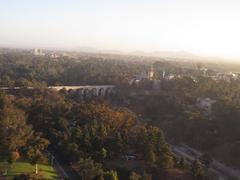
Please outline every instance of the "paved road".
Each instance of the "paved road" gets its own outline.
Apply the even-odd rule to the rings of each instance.
[[[49,152],[53,158],[52,162],[53,164],[53,166],[56,171],[60,177],[60,179],[69,178],[67,179],[74,180],[79,180],[79,177],[75,171],[67,164],[61,160],[61,158],[54,153],[53,152]]]
[[[54,157],[53,164],[54,165],[52,165],[56,172],[57,172],[59,180],[60,179],[69,178],[69,176],[67,174],[56,159]]]
[[[216,175],[217,176],[219,180],[227,180],[227,178],[231,177],[235,177],[240,179],[240,171],[227,166],[220,162],[214,159],[209,169],[209,171]],[[189,161],[195,160],[200,158],[203,154],[199,151],[185,144],[181,144],[179,145],[172,145],[173,152],[178,156],[183,157]]]

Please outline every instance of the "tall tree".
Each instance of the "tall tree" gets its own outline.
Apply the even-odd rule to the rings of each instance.
[[[99,179],[103,179],[104,172],[102,168],[102,164],[98,163],[96,163],[90,158],[86,159],[80,159],[79,164],[79,165],[81,168],[79,172],[79,176],[80,175],[82,179],[86,180]]]
[[[19,155],[19,152],[20,148],[24,147],[31,136],[32,136],[33,132],[31,126],[26,123],[26,117],[25,113],[21,110],[13,106],[13,104],[9,101],[8,97],[3,97],[6,98],[1,100],[0,119],[0,156],[4,159],[10,162],[12,162],[16,160]]]

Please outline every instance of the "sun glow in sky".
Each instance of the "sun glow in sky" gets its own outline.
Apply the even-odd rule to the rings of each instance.
[[[82,47],[93,47],[101,49],[111,49],[129,51],[135,51],[139,50],[146,51],[186,51],[202,55],[212,56],[235,57],[240,57],[240,0],[6,0],[0,0],[0,46],[61,48],[76,49]]]

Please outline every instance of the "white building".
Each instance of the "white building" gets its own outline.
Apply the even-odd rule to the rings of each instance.
[[[46,54],[44,54],[42,49],[35,48],[33,51],[34,55],[37,56],[44,56]]]
[[[212,100],[211,98],[197,98],[197,106],[205,111],[206,111],[207,114],[211,114],[212,110],[212,106],[215,102],[216,104],[216,100]]]

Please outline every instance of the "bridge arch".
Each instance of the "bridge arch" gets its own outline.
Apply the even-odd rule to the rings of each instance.
[[[90,91],[90,94],[93,96],[98,96],[98,92],[96,88],[92,88]]]
[[[85,97],[85,98],[90,96],[90,90],[88,88],[84,88],[86,89],[83,89],[83,97]]]
[[[98,91],[98,96],[103,96],[101,97],[105,96],[105,89],[104,88],[100,88]]]
[[[112,88],[107,88],[105,91],[105,95],[107,96],[111,95],[113,91]]]
[[[105,97],[103,96],[109,95],[115,92],[115,86],[113,85],[92,85],[88,86],[51,86],[47,88],[58,90],[56,91],[58,91],[64,88],[65,89],[69,92],[80,95],[81,97],[86,98],[84,97],[98,96]]]

